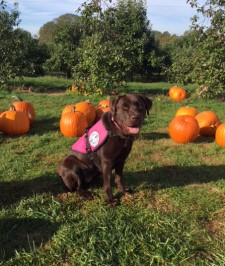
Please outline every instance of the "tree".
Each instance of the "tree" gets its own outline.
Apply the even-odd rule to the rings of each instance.
[[[82,82],[84,85],[86,91],[91,92],[97,92],[102,94],[113,89],[116,83],[118,86],[125,78],[125,70],[128,64],[126,60],[123,56],[122,49],[115,45],[110,41],[102,41],[102,35],[96,33],[83,39],[79,48],[78,49],[78,64],[75,65],[74,70],[74,76],[76,84]]]
[[[118,40],[115,41],[119,46],[123,47],[123,52],[124,56],[127,60],[129,68],[127,70],[126,76],[126,80],[132,81],[137,79],[142,80],[151,80],[153,75],[158,71],[159,63],[161,59],[159,55],[159,51],[158,46],[155,39],[150,26],[150,22],[147,17],[147,13],[145,1],[127,0],[125,1],[119,0],[116,7],[116,11],[114,15],[115,19],[115,26],[114,30],[118,36]],[[109,23],[109,28],[113,27]]]
[[[81,36],[82,35],[80,21],[79,17],[71,14],[67,14],[59,17],[56,21],[55,29],[52,35],[52,42],[48,44],[50,48],[51,57],[47,60],[45,65],[48,70],[53,71],[61,71],[66,73],[67,78],[71,78],[71,74],[73,66],[77,64],[77,59],[76,50],[79,45]]]
[[[198,0],[187,0],[194,9],[195,7],[197,11],[208,23],[206,24],[202,23],[202,19],[197,16],[193,17],[192,22],[192,26],[196,33],[195,37],[197,44],[198,50],[199,52],[194,61],[195,66],[192,75],[193,81],[197,83],[199,87],[204,88],[205,93],[200,95],[204,95],[207,97],[211,97],[220,96],[224,93],[225,87],[225,2],[220,0],[206,0],[204,4],[200,4]]]
[[[18,5],[14,3],[14,9],[10,12],[6,5],[5,1],[1,1],[0,6],[0,72],[0,85],[5,84],[8,80],[17,76],[20,77],[34,75],[38,75],[43,74],[42,64],[45,62],[48,57],[48,52],[45,44],[39,44],[38,40],[32,37],[30,33],[24,30],[17,28],[19,24],[19,13],[17,9]]]
[[[43,75],[44,71],[42,67],[42,65],[46,60],[49,56],[48,49],[47,51],[47,46],[44,44],[39,44],[38,40],[32,37],[31,33],[22,29],[18,28],[18,29],[14,30],[13,35],[14,40],[16,40],[17,46],[17,53],[14,59],[13,65],[16,70],[15,74],[20,77],[25,76],[34,76]]]
[[[166,49],[169,54],[170,60],[171,60],[171,64],[166,71],[167,78],[170,82],[183,83],[183,84],[190,83],[194,82],[193,75],[193,73],[195,68],[195,64],[196,58],[198,58],[200,52],[199,49],[198,45],[195,39],[195,33],[194,31],[190,31],[168,43],[164,48]]]
[[[51,44],[55,42],[54,36],[56,32],[60,28],[61,28],[66,25],[66,26],[72,24],[76,20],[78,16],[71,14],[65,14],[61,16],[60,16],[52,21],[46,23],[40,28],[39,33],[39,41],[40,43]]]
[[[81,44],[78,50],[78,57],[79,63],[74,66],[74,75],[77,80],[82,80],[88,89],[92,91],[97,88],[103,91],[112,89],[116,86],[118,86],[124,81],[131,81],[138,78],[148,79],[155,70],[158,70],[159,61],[157,57],[157,46],[154,37],[151,32],[150,24],[146,15],[146,10],[145,1],[139,0],[126,0],[124,1],[118,0],[114,6],[110,6],[110,1],[104,1],[105,10],[103,10],[103,1],[99,0],[94,0],[84,3],[80,9],[82,25],[86,25],[83,28],[83,34]]]
[[[15,77],[17,70],[14,66],[14,62],[17,55],[17,50],[18,44],[16,39],[14,39],[14,27],[19,25],[20,20],[19,22],[19,17],[18,6],[16,2],[14,5],[14,9],[13,7],[12,11],[8,11],[5,1],[1,1],[0,4],[0,85],[5,83],[9,78]]]
[[[161,46],[164,46],[173,41],[174,41],[174,40],[179,38],[178,36],[174,34],[175,35],[171,35],[168,31],[162,32],[164,33],[157,31],[153,31],[154,36],[157,41],[158,41]]]
[[[51,21],[46,23],[40,28],[39,33],[39,42],[42,43],[48,44],[53,42],[53,36],[55,29],[56,25],[54,21]]]

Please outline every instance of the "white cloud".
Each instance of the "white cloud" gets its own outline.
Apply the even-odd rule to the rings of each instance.
[[[168,31],[172,34],[182,35],[184,31],[188,30],[191,23],[190,18],[195,14],[195,10],[191,8],[189,4],[186,3],[186,0],[156,0],[146,0],[147,8],[147,14],[152,26],[152,29],[162,31]],[[19,26],[24,29],[29,31],[33,34],[38,34],[39,29],[46,23],[64,14],[69,13],[75,14],[75,12],[80,5],[86,0],[80,0],[76,1],[72,0],[47,0],[43,1],[35,0],[18,0],[20,15],[21,22]],[[7,0],[7,3],[11,6],[16,1],[12,0]]]

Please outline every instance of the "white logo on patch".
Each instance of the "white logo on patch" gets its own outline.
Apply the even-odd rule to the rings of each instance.
[[[96,131],[94,131],[90,134],[89,139],[90,144],[92,147],[96,147],[98,145],[100,137],[98,132]]]

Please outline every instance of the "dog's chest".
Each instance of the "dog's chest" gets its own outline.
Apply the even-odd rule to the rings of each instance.
[[[124,163],[130,152],[132,147],[132,143],[131,141],[127,141],[123,139],[122,140],[118,137],[108,137],[108,138],[104,144],[105,145],[102,145],[100,149],[93,153],[93,158],[92,163],[98,168],[101,173],[103,169],[103,165],[106,164],[113,169],[115,166],[121,163],[124,164]]]
[[[106,142],[105,145],[99,150],[103,150],[104,155],[112,159],[118,160],[126,158],[129,154],[131,150],[133,141],[129,139],[125,139],[118,136],[114,136],[116,137],[109,137]]]

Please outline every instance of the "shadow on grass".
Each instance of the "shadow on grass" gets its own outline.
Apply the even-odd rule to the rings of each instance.
[[[56,195],[60,193],[65,191],[63,184],[61,180],[57,175],[58,174],[47,174],[37,178],[29,180],[21,180],[10,182],[0,182],[0,207],[6,207],[19,201],[23,198],[26,198],[34,196],[36,194],[51,193],[54,195]]]
[[[59,131],[59,124],[60,118],[56,117],[52,118],[44,119],[34,121],[31,125],[28,133],[27,133],[23,136],[41,135],[42,135],[45,133],[47,133],[55,131],[55,132]],[[7,135],[0,132],[0,145],[7,141],[10,138],[19,138],[22,136],[20,135]]]
[[[215,137],[208,137],[202,136],[198,136],[198,137],[195,141],[195,143],[211,143],[215,142]]]
[[[151,140],[167,139],[171,138],[168,136],[170,135],[166,133],[152,132],[150,133],[141,133],[140,135],[140,139]]]
[[[225,165],[211,166],[204,165],[198,166],[184,166],[184,167],[173,165],[175,166],[166,166],[153,169],[149,171],[131,172],[124,172],[124,180],[127,185],[135,187],[139,186],[143,186],[150,189],[157,190],[174,187],[186,186],[186,185],[199,183],[197,184],[213,182],[220,180],[225,180]]]
[[[140,139],[151,140],[168,139],[170,139],[169,133],[152,132],[148,133],[141,133],[140,135]],[[205,143],[211,143],[215,142],[215,137],[208,137],[202,136],[198,136],[198,138],[193,142],[198,144]]]
[[[59,124],[60,118],[56,117],[52,117],[54,118],[50,118],[38,120],[34,121],[34,122],[31,126],[28,134],[31,135],[37,135],[35,134],[43,135],[41,134],[45,133],[52,131],[56,131],[55,132],[59,130]]]
[[[124,172],[124,182],[125,186],[136,188],[137,187],[141,187],[154,190],[158,190],[168,188],[185,186],[191,184],[200,184],[212,182],[220,180],[225,180],[225,165],[211,166],[204,165],[198,166],[179,166],[174,165],[170,166],[167,166],[155,168],[149,171]],[[59,176],[56,174],[47,174],[31,180],[24,180],[9,182],[0,182],[0,207],[4,208],[10,205],[18,202],[22,199],[31,197],[37,194],[47,194],[49,193],[55,196],[61,193],[68,192]],[[89,187],[96,188],[102,187],[102,178],[97,176],[97,179]]]
[[[164,96],[168,95],[168,89],[166,88],[156,88],[144,86],[138,85],[140,86],[126,86],[124,87],[122,92],[125,93],[136,93],[146,95],[164,95]]]
[[[30,252],[36,248],[48,242],[57,231],[60,225],[59,223],[53,223],[49,221],[43,219],[37,218],[38,219],[30,218],[2,218],[0,221],[0,258],[3,260],[7,260],[15,255],[15,251],[21,251]]]
[[[7,136],[1,132],[0,133],[0,145],[4,144],[7,140]]]

